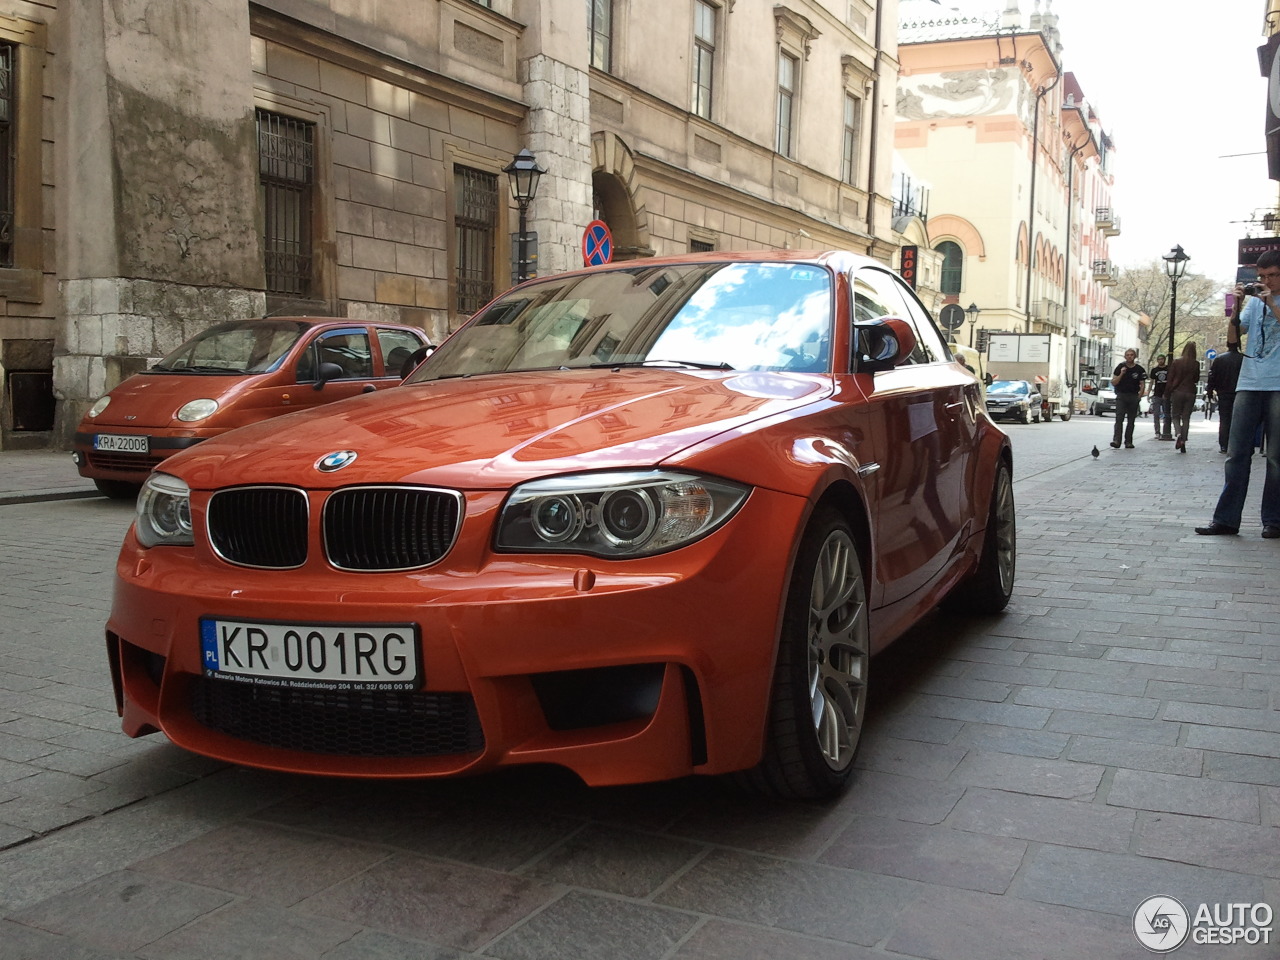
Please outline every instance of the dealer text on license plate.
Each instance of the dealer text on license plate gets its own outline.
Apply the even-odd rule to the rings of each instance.
[[[309,624],[258,622],[202,618],[200,624],[203,669],[206,676],[227,678],[274,686],[349,689],[411,690],[421,686],[421,661],[416,624]]]
[[[94,449],[100,451],[148,454],[149,450],[149,437],[145,435],[118,435],[100,434],[94,436]]]

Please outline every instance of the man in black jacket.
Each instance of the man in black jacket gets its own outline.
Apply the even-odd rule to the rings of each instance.
[[[1237,384],[1243,358],[1238,343],[1230,343],[1228,347],[1228,352],[1215,358],[1210,366],[1206,386],[1206,404],[1212,399],[1216,399],[1218,405],[1219,421],[1219,442],[1220,452],[1226,454]]]

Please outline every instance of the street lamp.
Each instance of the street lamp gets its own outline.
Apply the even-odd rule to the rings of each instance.
[[[1189,257],[1180,245],[1176,245],[1169,254],[1162,256],[1165,262],[1166,272],[1171,282],[1170,324],[1169,335],[1168,355],[1171,362],[1174,358],[1177,288],[1178,281],[1184,274]],[[1162,439],[1169,440],[1173,439],[1171,432],[1171,418],[1166,417],[1163,428]]]
[[[531,151],[526,148],[521,150],[503,170],[508,176],[513,199],[517,202],[519,211],[517,283],[521,283],[529,279],[528,254],[527,211],[536,194],[540,177],[547,171],[540,167]]]
[[[976,325],[977,318],[981,310],[975,303],[971,303],[966,311],[970,327],[970,347],[974,349],[974,329]]]

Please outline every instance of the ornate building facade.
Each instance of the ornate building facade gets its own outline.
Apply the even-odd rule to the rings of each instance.
[[[529,150],[544,173],[527,211],[527,243],[536,235],[537,271],[545,273],[581,266],[583,230],[595,219],[608,223],[618,258],[706,249],[842,247],[892,261],[901,237],[894,231],[891,175],[897,0],[689,0],[663,5],[660,18],[641,0],[204,0],[196,4],[136,0],[0,0],[1,137],[9,159],[0,242],[0,447],[65,446],[83,411],[96,397],[215,320],[272,313],[388,318],[415,323],[437,340],[513,281],[518,215],[506,171],[518,151]]]

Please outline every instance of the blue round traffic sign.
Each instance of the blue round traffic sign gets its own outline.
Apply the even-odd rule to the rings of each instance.
[[[1206,360],[1211,361],[1215,359],[1217,355],[1217,350],[1210,348],[1205,353]]]
[[[582,244],[582,249],[584,261],[587,265],[598,265],[608,263],[612,260],[612,237],[608,226],[602,220],[594,220],[589,224],[584,232]]]

